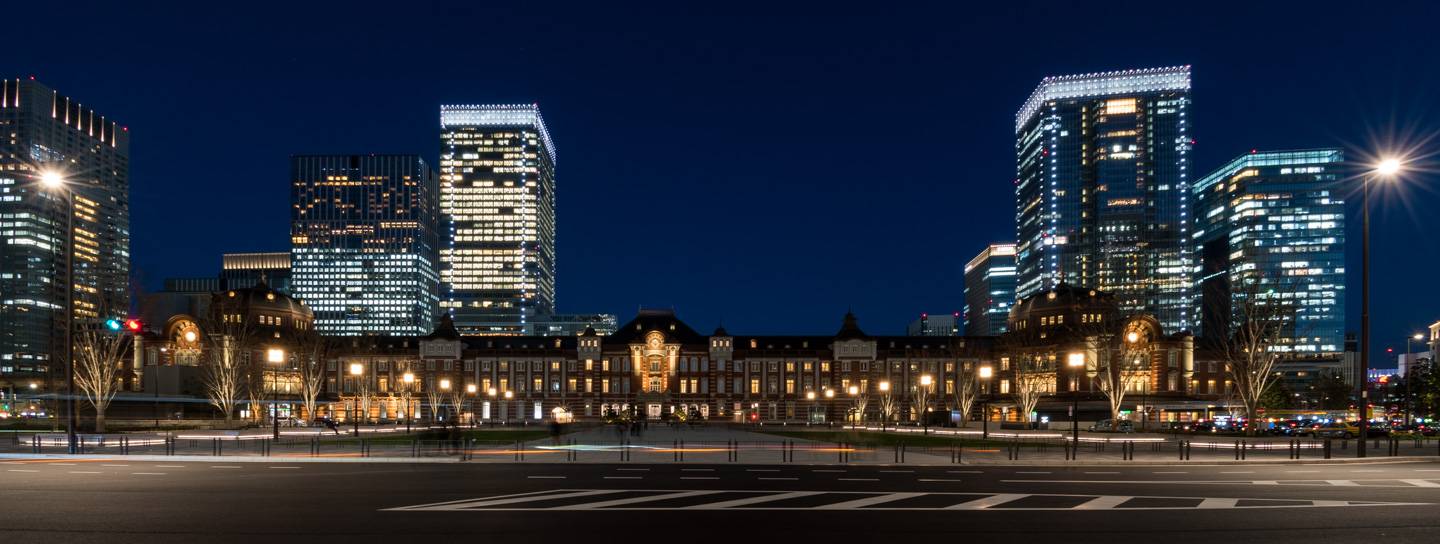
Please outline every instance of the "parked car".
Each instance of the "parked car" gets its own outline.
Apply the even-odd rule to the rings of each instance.
[[[1114,424],[1113,420],[1107,419],[1098,421],[1090,426],[1088,430],[1092,432],[1116,432],[1129,433],[1134,432],[1134,427],[1132,422],[1128,420],[1120,420],[1118,427]]]

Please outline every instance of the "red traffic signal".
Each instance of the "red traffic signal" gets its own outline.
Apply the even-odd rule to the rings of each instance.
[[[126,320],[124,324],[127,331],[134,332],[140,332],[143,327],[142,322],[138,319],[131,318]]]

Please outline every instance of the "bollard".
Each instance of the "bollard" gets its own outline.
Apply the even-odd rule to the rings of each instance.
[[[1234,460],[1239,461],[1241,454],[1241,446],[1238,440],[1234,444]]]

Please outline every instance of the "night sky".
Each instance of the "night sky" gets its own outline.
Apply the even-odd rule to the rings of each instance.
[[[851,306],[868,332],[895,334],[922,312],[958,312],[963,306],[963,264],[989,242],[1013,239],[1013,114],[1046,75],[1192,64],[1196,171],[1199,175],[1250,149],[1344,146],[1353,156],[1391,140],[1417,143],[1440,128],[1437,8],[1423,3],[1379,5],[1265,2],[1201,8],[1206,2],[1052,2],[994,8],[911,8],[876,13],[873,8],[780,9],[724,4],[703,12],[577,8],[551,2],[534,12],[422,3],[242,4],[209,12],[192,3],[165,8],[103,7],[27,2],[7,6],[0,77],[34,77],[131,128],[133,269],[145,288],[158,289],[163,277],[214,274],[222,252],[288,250],[288,155],[302,153],[420,153],[434,164],[438,153],[438,106],[442,103],[539,102],[558,147],[559,311],[617,313],[623,322],[640,306],[673,306],[692,326],[707,332],[722,320],[732,333],[831,333]],[[1377,352],[1440,317],[1433,272],[1439,260],[1437,176],[1421,174],[1380,192],[1374,215],[1374,331]],[[1349,313],[1358,331],[1360,254],[1358,207],[1352,198]]]

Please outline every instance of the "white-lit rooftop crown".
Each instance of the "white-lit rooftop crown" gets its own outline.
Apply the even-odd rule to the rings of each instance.
[[[1016,115],[1016,133],[1037,113],[1044,103],[1051,100],[1087,97],[1097,97],[1171,90],[1188,90],[1190,86],[1190,65],[1172,67],[1144,69],[1049,77],[1044,78]]]
[[[556,159],[556,151],[537,104],[505,104],[471,105],[441,105],[441,129],[457,126],[534,126],[538,131],[553,163]]]

